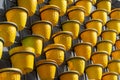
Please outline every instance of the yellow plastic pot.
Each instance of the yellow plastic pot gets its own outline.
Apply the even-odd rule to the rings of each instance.
[[[44,21],[46,20],[42,21],[38,21],[32,24],[32,33],[37,35],[41,35],[44,36],[46,42],[47,41],[50,39],[52,31],[52,23],[48,21]]]
[[[112,51],[111,55],[113,60],[119,60],[120,58],[120,49],[117,49],[119,50]]]
[[[46,56],[46,59],[51,59],[56,61],[58,65],[61,65],[64,61],[64,56],[65,52],[64,45],[60,44],[52,44],[50,45],[49,45],[44,48],[44,52]]]
[[[98,33],[97,30],[93,29],[86,29],[80,33],[80,38],[81,38],[83,42],[89,42],[93,45],[91,46],[95,46],[97,42],[97,37]]]
[[[67,5],[69,5],[73,4],[74,0],[67,0]]]
[[[68,20],[70,21],[66,21],[62,23],[62,27],[63,31],[68,31],[72,32],[73,36],[73,39],[79,38],[78,37],[80,31],[80,27],[81,23],[79,21],[75,20]]]
[[[28,11],[29,16],[35,15],[33,14],[35,13],[37,6],[37,0],[24,0],[26,1],[22,0],[17,0],[18,6],[26,8]]]
[[[92,10],[92,6],[93,4],[91,0],[78,0],[75,4],[75,5],[80,6],[84,8],[85,8],[85,16],[89,16]]]
[[[7,47],[12,46],[10,45],[14,44],[15,38],[16,38],[17,26],[15,23],[9,22],[0,22],[0,38],[1,36],[4,40],[4,46]]]
[[[108,40],[112,41],[113,44],[115,44],[117,37],[117,31],[113,30],[104,30],[106,31],[102,31],[101,36],[102,36],[102,40]]]
[[[41,20],[45,20],[49,21],[54,25],[52,26],[56,26],[57,25],[59,20],[59,14],[60,16],[59,12],[60,14],[60,8],[58,6],[52,5],[46,5],[40,8],[40,12]]]
[[[108,58],[109,56],[107,52],[105,51],[101,51],[97,52],[94,52],[91,57],[92,60],[94,64],[100,64],[104,67],[102,68],[106,68],[108,64]]]
[[[57,72],[57,63],[56,65],[55,61],[51,60],[40,60],[36,63],[37,71],[37,72],[40,78],[40,80],[54,80],[56,72]]]
[[[93,11],[91,14],[92,19],[99,19],[103,21],[103,25],[105,25],[107,21],[108,12],[106,10],[102,9],[98,9],[98,10]]]
[[[37,0],[37,3],[40,4],[44,3],[44,0]]]
[[[62,31],[58,32],[54,34],[53,34],[52,38],[53,38],[55,44],[58,43],[59,44],[63,44],[66,48],[66,50],[69,50],[71,48],[72,44],[73,36],[72,32],[68,31]]]
[[[113,9],[109,15],[111,19],[120,19],[120,8],[117,8]]]
[[[67,5],[67,0],[49,0],[49,4],[51,5],[55,5],[59,7],[60,9],[60,16],[62,16],[66,13]]]
[[[120,20],[118,19],[113,19],[109,20],[106,24],[106,26],[109,30],[110,29],[116,30],[119,35],[120,33]]]
[[[18,26],[18,30],[23,30],[25,27],[27,21],[28,11],[28,10],[22,7],[14,7],[9,9],[8,9],[6,13],[7,22],[8,21],[13,22],[17,24]],[[17,14],[16,15],[16,13],[17,13]]]
[[[62,80],[79,80],[79,73],[76,71],[66,71],[68,72],[64,72],[59,75],[59,79]]]
[[[118,73],[114,72],[105,72],[102,76],[102,80],[118,80],[118,75],[119,77]]]
[[[97,49],[97,51],[107,51],[109,56],[110,55],[111,55],[113,43],[109,40],[101,40],[103,41],[99,41],[96,45]]]
[[[82,42],[84,43],[79,43],[75,45],[73,49],[74,49],[74,51],[76,54],[76,56],[80,56],[84,57],[87,61],[90,59],[92,51],[92,45],[91,44],[87,42]]]
[[[109,60],[108,66],[108,70],[111,72],[118,72],[116,73],[120,74],[120,60],[111,60],[110,62]]]
[[[120,39],[118,39],[117,41],[116,39],[115,45],[117,49],[120,49]]]
[[[0,60],[2,58],[3,50],[4,42],[4,38],[3,40],[0,36]]]
[[[36,35],[32,35],[30,36],[24,37],[21,42],[22,42],[22,45],[28,47],[26,46],[34,48],[35,50],[36,57],[39,57],[41,55],[43,47],[44,39],[44,37]]]
[[[96,5],[97,9],[104,9],[108,11],[110,14],[111,10],[111,0],[101,0],[99,1],[98,1]]]
[[[103,23],[101,20],[97,19],[95,19],[87,21],[85,25],[87,29],[88,29],[92,28],[97,30],[98,32],[98,37],[100,35],[102,31]]]
[[[68,8],[67,13],[69,19],[72,20],[77,20],[82,23],[84,22],[85,18],[85,11],[83,7],[77,6],[70,6],[72,7]],[[77,16],[76,17],[76,15],[77,15]]]
[[[3,80],[21,80],[22,71],[20,69],[14,68],[4,68],[0,69],[0,79]]]
[[[68,67],[69,70],[73,70],[78,71],[80,75],[83,75],[84,73],[86,60],[84,57],[71,57],[73,58],[69,58],[67,61]]]
[[[87,66],[85,71],[87,75],[89,80],[101,80],[102,76],[102,72],[103,66],[99,64],[92,64],[88,66]]]

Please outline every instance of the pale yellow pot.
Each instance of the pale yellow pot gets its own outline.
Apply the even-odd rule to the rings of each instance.
[[[45,0],[37,0],[37,3],[40,4],[44,3]]]
[[[28,13],[28,10],[23,7],[14,7],[9,9],[8,9],[6,13],[7,22],[8,21],[13,22],[17,24],[18,26],[18,30],[20,31],[24,29],[26,25]],[[17,13],[17,14],[16,15],[16,13]]]
[[[117,49],[119,50],[112,51],[111,55],[113,60],[119,60],[120,58],[120,49]]]
[[[75,4],[75,5],[80,6],[84,8],[85,8],[85,13],[86,11],[85,16],[89,16],[92,10],[92,6],[93,4],[91,0],[78,0]]]
[[[120,39],[118,39],[117,41],[116,39],[115,45],[116,49],[120,49]]]
[[[3,80],[21,80],[22,71],[20,69],[14,68],[4,68],[0,69],[0,79]]]
[[[8,47],[14,44],[16,36],[17,29],[17,25],[15,23],[9,22],[0,22],[0,38],[1,36],[4,40],[4,47]]]
[[[102,68],[106,68],[108,64],[108,58],[109,56],[107,52],[105,51],[100,51],[98,52],[94,52],[91,57],[93,64],[100,64],[104,67]]]
[[[81,23],[79,21],[75,20],[68,20],[70,21],[66,21],[61,24],[62,26],[63,31],[68,31],[72,32],[73,36],[73,40],[74,39],[78,38],[79,32],[80,34],[80,29]]]
[[[29,16],[30,16],[34,15],[37,7],[37,0],[17,0],[18,6],[26,8],[28,11]]]
[[[80,75],[83,75],[84,73],[86,61],[87,60],[83,57],[73,57],[71,58],[70,58],[67,60],[68,68],[70,71],[73,70],[78,71]]]
[[[105,30],[104,32],[103,30],[101,34],[102,40],[108,40],[112,41],[113,44],[115,44],[117,37],[117,31],[113,30]]]
[[[46,41],[50,40],[51,35],[52,31],[52,23],[48,21],[44,21],[46,20],[42,21],[36,21],[36,22],[32,24],[32,33],[37,35],[41,35],[44,36],[45,40]]]
[[[111,19],[120,19],[120,8],[114,8],[116,9],[112,9],[111,13],[109,15]]]
[[[87,29],[91,29],[89,28],[96,29],[98,32],[98,36],[100,36],[102,31],[103,23],[101,20],[97,19],[95,19],[87,21],[85,25]]]
[[[102,76],[102,80],[118,80],[118,75],[119,77],[118,73],[114,72],[105,72]]]
[[[87,61],[90,59],[92,51],[92,45],[91,44],[87,42],[82,42],[84,43],[79,43],[74,46],[74,48],[73,48],[76,55],[76,56],[80,56],[84,57]]]
[[[93,64],[88,66],[87,66],[85,71],[88,77],[88,80],[101,80],[102,76],[102,69],[103,69],[102,65],[98,64]]]
[[[58,24],[60,12],[60,8],[58,6],[52,5],[44,5],[44,6],[40,8],[40,12],[41,20],[45,20],[49,21],[54,25],[52,26],[56,26]]]
[[[95,46],[97,42],[97,37],[98,33],[97,30],[93,29],[86,29],[80,33],[80,37],[83,42],[88,42],[92,44],[92,46]]]
[[[81,23],[83,23],[85,19],[85,9],[83,7],[77,6],[70,6],[72,7],[68,8],[67,13],[69,19],[72,20],[77,20]],[[76,15],[77,15],[77,16],[76,17]]]
[[[58,32],[54,34],[53,34],[52,38],[53,38],[55,44],[58,43],[59,44],[63,44],[66,48],[66,50],[69,50],[71,48],[73,39],[73,35],[72,32],[68,31],[62,31]]]
[[[2,58],[4,45],[4,38],[3,40],[0,36],[0,60]]]

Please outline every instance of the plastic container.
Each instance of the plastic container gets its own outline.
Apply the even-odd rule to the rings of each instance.
[[[111,19],[120,19],[120,8],[115,8],[113,9],[112,9],[111,13],[109,15]]]
[[[120,39],[118,39],[117,41],[116,39],[115,45],[116,49],[120,49]]]
[[[4,44],[4,38],[3,40],[0,36],[0,60],[2,57]]]
[[[119,77],[118,73],[114,72],[105,72],[102,76],[102,80],[118,80],[118,75]]]
[[[40,4],[44,3],[46,1],[44,0],[37,0],[37,3]]]
[[[115,50],[111,52],[112,59],[115,60],[119,60],[120,58],[120,49],[116,50]]]

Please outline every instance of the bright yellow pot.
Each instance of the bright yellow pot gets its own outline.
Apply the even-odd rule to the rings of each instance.
[[[52,23],[48,21],[44,21],[46,20],[42,21],[38,21],[32,24],[32,33],[37,35],[41,35],[44,36],[46,42],[47,41],[50,39],[52,31]]]
[[[85,71],[87,75],[89,80],[101,80],[102,76],[102,69],[103,69],[102,65],[98,64],[93,64],[88,66],[87,66]]]
[[[37,6],[37,0],[17,0],[18,4],[18,6],[26,8],[28,11],[29,16],[35,15],[33,14],[35,13]]]
[[[111,56],[112,54],[112,59],[115,60],[119,60],[120,58],[120,49],[117,50],[113,51],[112,50]]]
[[[67,0],[67,5],[72,5],[74,1],[75,0]]]
[[[105,30],[104,32],[103,30],[101,34],[102,40],[108,40],[112,41],[113,44],[115,44],[117,37],[117,31],[113,30]]]
[[[109,20],[106,24],[106,26],[109,30],[110,29],[116,30],[119,35],[120,33],[120,20],[118,19],[113,19]]]
[[[83,42],[89,42],[93,45],[91,46],[95,46],[97,42],[97,37],[98,33],[97,30],[93,29],[86,29],[80,33],[80,37]]]
[[[17,26],[15,23],[9,22],[0,22],[0,38],[1,36],[4,40],[4,46],[7,47],[12,46],[10,45],[14,44],[15,38],[16,38]]]
[[[41,20],[45,20],[49,21],[54,25],[52,26],[56,26],[58,24],[59,18],[60,8],[58,6],[52,5],[47,5],[43,6],[41,9],[40,7],[40,12]]]
[[[53,38],[55,44],[58,43],[59,44],[63,44],[66,48],[66,50],[69,50],[71,48],[72,44],[73,37],[72,32],[66,31],[62,31],[58,32],[54,34],[53,34],[52,38]]]
[[[68,72],[64,72],[59,75],[59,79],[62,80],[79,80],[79,73],[76,71],[66,71]]]
[[[119,39],[118,40],[117,39],[115,43],[116,49],[120,49],[120,39]]]
[[[62,44],[52,44],[45,47],[47,48],[44,48],[44,52],[46,56],[46,59],[51,59],[56,61],[58,65],[61,65],[64,61],[65,50],[63,46],[60,45]]]
[[[77,6],[70,6],[72,7],[68,8],[67,13],[69,19],[72,20],[77,20],[82,23],[84,22],[85,18],[85,11],[83,7]],[[76,17],[76,15],[77,15],[77,16]]]
[[[44,3],[45,0],[37,0],[37,3],[40,4]]]
[[[117,8],[113,9],[109,15],[111,19],[120,19],[120,8]]]
[[[62,16],[66,13],[67,5],[67,0],[49,0],[49,4],[51,5],[55,5],[59,7],[60,9],[60,16]]]
[[[85,8],[86,14],[85,12],[85,16],[89,16],[92,10],[92,6],[93,4],[91,0],[78,0],[75,4],[75,5],[80,6],[84,8]]]
[[[118,80],[118,75],[119,77],[118,73],[114,72],[105,72],[102,76],[102,80]]]
[[[92,19],[99,19],[103,21],[103,25],[105,25],[107,21],[108,12],[106,10],[102,9],[98,9],[98,10],[93,11],[91,14]]]
[[[8,21],[13,22],[17,24],[18,26],[18,30],[23,30],[25,27],[27,21],[28,11],[28,10],[22,7],[14,7],[9,9],[8,9],[6,13],[7,22]],[[16,15],[16,13],[17,13],[17,14]]]
[[[96,5],[97,7],[97,9],[104,9],[108,11],[110,14],[111,10],[111,0],[102,0],[98,1]]]
[[[73,70],[78,71],[80,75],[83,75],[84,73],[86,61],[87,60],[83,57],[71,57],[73,58],[69,58],[67,61],[68,67],[69,70]]]
[[[97,30],[98,32],[98,36],[101,35],[103,24],[104,23],[100,20],[98,19],[95,19],[87,21],[85,25],[87,29],[88,29],[92,28]]]
[[[111,60],[110,62],[109,60],[108,66],[108,70],[111,72],[118,72],[116,73],[120,74],[120,60]]]
[[[78,36],[80,32],[80,27],[81,23],[79,21],[75,20],[68,20],[70,21],[66,21],[62,23],[62,27],[63,31],[68,31],[72,32],[73,36],[73,40],[74,39],[78,38]]]
[[[84,57],[87,61],[90,59],[92,51],[92,45],[91,44],[87,42],[82,42],[84,43],[79,43],[74,46],[74,51],[76,54],[76,56],[80,56]]]
[[[39,60],[36,64],[37,68],[37,72],[41,80],[54,80],[56,72],[57,72],[57,63],[56,65],[55,61],[51,60]]]
[[[39,57],[41,55],[43,47],[44,39],[44,37],[36,35],[29,35],[31,36],[24,37],[21,42],[22,42],[22,45],[25,46],[31,47],[35,49],[36,58],[37,57]]]
[[[109,56],[107,52],[105,51],[101,51],[97,52],[94,52],[91,57],[92,60],[94,64],[99,64],[103,65],[103,68],[106,68],[108,64],[108,58]]]
[[[99,41],[96,45],[97,49],[97,51],[107,51],[109,56],[110,55],[111,55],[113,43],[109,40],[101,40],[103,41]]]
[[[21,80],[22,71],[20,69],[14,68],[4,68],[0,69],[0,79],[3,80]]]
[[[4,42],[4,38],[3,40],[0,36],[0,60],[2,58],[3,50]]]

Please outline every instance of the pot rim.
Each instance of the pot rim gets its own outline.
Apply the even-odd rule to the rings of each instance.
[[[74,56],[76,57],[71,57],[65,61],[67,62],[74,59],[80,59],[85,61],[86,63],[86,59],[84,57],[80,56]]]
[[[4,40],[1,36],[0,38],[0,42],[1,40],[4,46]]]
[[[112,13],[116,11],[119,11],[120,13],[120,8],[116,8],[112,9],[112,10],[109,15],[110,17]]]
[[[119,62],[120,64],[120,60],[112,60],[108,62],[108,65],[113,62]]]
[[[61,23],[62,26],[67,23],[72,23],[70,22],[78,23],[80,25],[82,24],[77,20],[69,20],[67,21],[63,21],[65,22]]]
[[[97,41],[96,47],[99,43],[104,42],[111,43],[113,45],[112,41],[110,40],[103,40],[98,42]]]
[[[93,4],[92,0],[77,0],[75,4],[76,4],[80,1],[88,1],[92,3],[93,6]]]
[[[120,19],[112,19],[108,21],[107,21],[105,25],[107,28],[107,24],[108,24],[113,21],[119,21],[120,23]]]
[[[98,66],[102,68],[103,70],[103,66],[100,64],[91,64],[87,66],[86,66],[85,70],[87,70],[87,68],[94,66]]]
[[[94,52],[91,56],[93,56],[99,54],[106,54],[108,57],[109,55],[107,51],[96,51],[98,52]]]
[[[103,21],[100,19],[93,19],[88,21],[84,24],[86,25],[87,23],[94,22],[94,21],[99,22],[103,25]]]
[[[116,30],[110,29],[108,30],[106,30],[102,31],[101,35],[105,32],[115,32],[117,36],[117,34],[118,34]]]
[[[107,75],[114,75],[118,76],[120,75],[116,72],[106,72],[104,73],[103,73],[102,77],[103,77]]]

